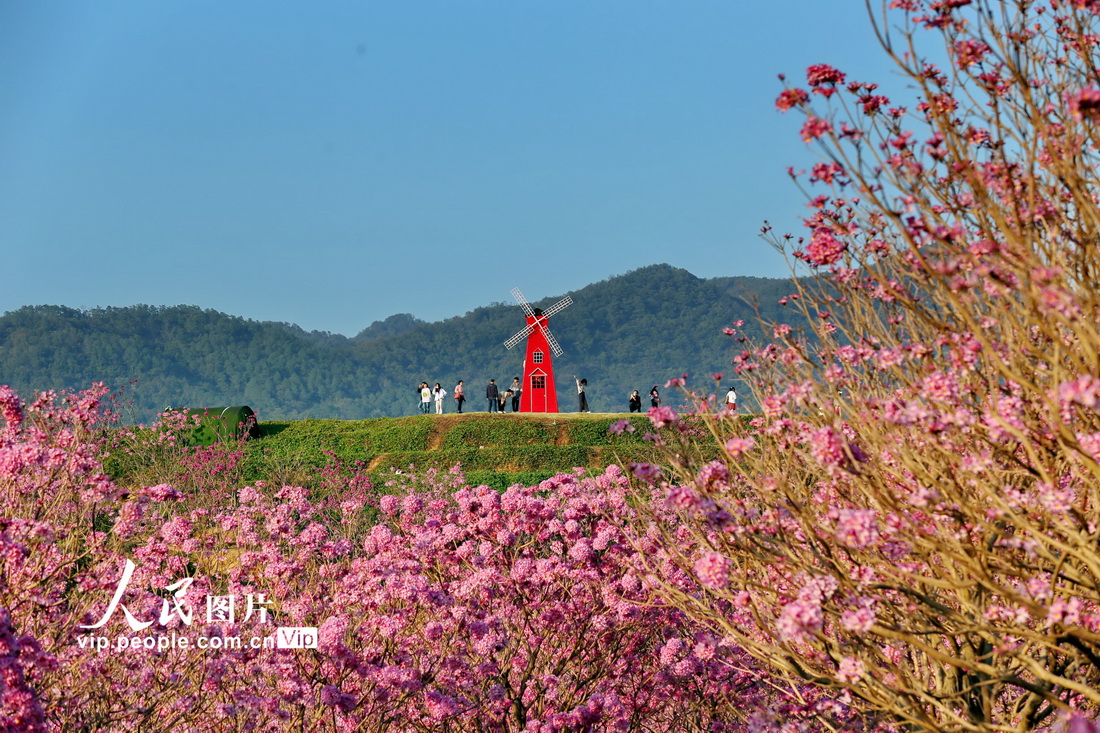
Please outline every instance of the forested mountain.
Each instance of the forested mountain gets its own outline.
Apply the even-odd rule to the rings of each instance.
[[[263,418],[335,417],[349,419],[410,414],[416,410],[415,386],[421,381],[441,382],[450,392],[458,379],[465,380],[472,410],[485,409],[484,388],[490,377],[505,385],[520,374],[524,348],[504,349],[503,342],[526,323],[517,305],[493,304],[441,322],[427,323],[402,313],[370,325],[354,338],[320,332],[307,332],[291,324],[254,321],[192,306],[103,308],[84,311],[58,306],[29,306],[0,316],[0,384],[8,384],[27,397],[36,390],[84,387],[96,380],[118,388],[137,380],[129,392],[138,419],[146,419],[162,407],[248,404]],[[729,363],[737,345],[720,332],[736,319],[778,318],[776,300],[792,290],[787,280],[741,277],[706,280],[667,265],[654,265],[572,291],[573,305],[552,318],[551,328],[565,352],[554,361],[561,410],[575,410],[574,374],[589,379],[589,398],[593,411],[624,411],[630,390],[645,392],[686,371],[703,381],[716,371],[730,372]],[[558,297],[533,304],[547,308]]]

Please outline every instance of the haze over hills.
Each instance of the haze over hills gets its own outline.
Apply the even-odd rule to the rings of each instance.
[[[505,350],[503,342],[525,324],[521,310],[514,304],[496,303],[432,324],[403,313],[373,323],[353,338],[303,329],[292,324],[254,321],[193,306],[162,307],[142,305],[81,310],[58,306],[28,306],[0,316],[0,384],[9,384],[27,399],[37,390],[85,387],[97,380],[117,388],[138,380],[129,391],[137,419],[146,420],[165,406],[251,405],[261,419],[330,418],[352,419],[413,414],[417,410],[416,384],[441,382],[450,393],[458,379],[465,379],[470,400],[466,410],[485,410],[484,388],[491,377],[504,384],[520,374],[524,349]],[[552,318],[551,328],[565,352],[554,361],[561,411],[576,410],[573,373],[588,379],[590,407],[595,411],[624,411],[632,388],[645,393],[654,385],[686,372],[708,381],[713,372],[730,372],[729,363],[737,345],[720,332],[738,318],[755,324],[758,309],[766,319],[781,317],[776,301],[792,289],[788,280],[747,277],[703,279],[669,265],[652,265],[572,291],[573,305]],[[561,296],[533,303],[545,308]],[[666,405],[680,401],[670,393]],[[445,409],[454,410],[450,396]]]

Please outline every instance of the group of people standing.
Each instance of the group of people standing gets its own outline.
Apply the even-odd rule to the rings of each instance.
[[[418,388],[420,399],[420,411],[425,414],[430,413],[430,406],[434,400],[435,414],[444,415],[443,404],[448,392],[440,383],[436,383],[434,388],[429,388],[427,382],[421,382]],[[460,379],[454,388],[453,397],[455,399],[458,413],[462,413],[464,404],[467,399],[465,395],[464,381]]]
[[[734,386],[731,384],[724,398],[727,411],[733,412],[737,410],[737,404],[738,396]],[[641,407],[642,399],[638,390],[634,390],[629,397],[629,412],[633,413],[637,412],[641,413]],[[651,402],[651,407],[656,408],[660,406],[661,400],[657,384],[654,385],[649,393]]]
[[[628,403],[629,405],[629,412],[633,413],[637,412],[641,413],[641,407],[642,399],[638,390],[633,390],[629,397]],[[651,402],[651,407],[655,408],[660,406],[661,400],[657,384],[654,385],[649,394]]]
[[[485,394],[488,404],[488,412],[505,412],[510,402],[512,412],[519,412],[521,403],[522,389],[520,378],[516,376],[509,387],[502,391],[494,379],[490,379]],[[443,404],[447,391],[438,383],[430,389],[427,382],[421,382],[418,388],[420,411],[425,414],[430,414],[433,400],[435,405],[435,414],[443,414]],[[587,379],[578,379],[574,376],[578,392],[578,411],[590,413],[585,392]],[[463,412],[463,404],[467,401],[463,379],[459,381],[453,390],[458,414]]]
[[[519,412],[522,390],[522,386],[519,378],[515,377],[511,385],[503,393],[492,378],[486,389],[486,396],[488,403],[488,412],[505,412],[507,404],[511,402],[512,412]]]
[[[519,412],[522,389],[520,380],[517,376],[506,390],[501,391],[494,379],[490,379],[485,393],[489,412],[505,412],[509,401],[513,412]],[[427,382],[421,382],[418,388],[420,411],[425,414],[430,413],[433,401],[435,408],[435,414],[443,414],[443,402],[448,393],[438,382],[432,389]],[[579,379],[573,374],[578,394],[578,412],[590,412],[586,395],[587,379]],[[458,414],[463,412],[463,404],[467,401],[463,380],[459,380],[453,392]],[[732,412],[736,411],[738,397],[735,387],[731,385],[725,396],[726,409]],[[629,413],[641,412],[642,398],[638,390],[633,390],[629,397]],[[658,386],[654,384],[649,394],[652,408],[660,407],[661,399]]]
[[[520,408],[520,401],[522,390],[520,379],[516,377],[506,391],[501,391],[496,384],[494,379],[490,379],[486,392],[489,412],[505,412],[509,401],[513,412],[518,412]],[[427,382],[421,382],[418,387],[419,403],[419,408],[422,413],[429,415],[433,401],[435,406],[435,414],[444,414],[443,406],[444,400],[448,393],[439,382],[435,384],[434,388],[430,388]],[[457,412],[462,413],[464,404],[467,400],[464,384],[464,380],[459,380],[453,391],[453,397],[456,403]]]
[[[431,407],[433,400],[435,405],[435,414],[443,414],[443,401],[448,392],[438,383],[435,384],[434,388],[430,388],[427,382],[421,382],[418,388],[418,392],[420,399],[419,407],[422,414],[427,414],[431,412]]]

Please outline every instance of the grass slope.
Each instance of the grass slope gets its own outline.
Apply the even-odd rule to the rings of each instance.
[[[653,446],[641,438],[650,426],[645,416],[618,414],[501,414],[473,413],[356,420],[307,420],[261,423],[261,437],[249,442],[245,468],[250,479],[266,479],[321,467],[335,458],[344,463],[364,465],[371,476],[380,479],[396,470],[437,468],[446,470],[459,463],[470,482],[502,489],[514,483],[536,483],[555,474],[578,467],[598,471],[613,463],[655,460]],[[611,423],[628,417],[636,428],[634,433],[610,434]]]

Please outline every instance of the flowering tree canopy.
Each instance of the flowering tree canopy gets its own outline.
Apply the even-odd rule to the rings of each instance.
[[[774,342],[748,347],[734,358],[735,370],[753,386],[764,413],[747,424],[722,415],[708,416],[722,459],[705,465],[672,455],[681,468],[664,489],[670,520],[654,509],[677,567],[696,576],[706,593],[665,592],[676,604],[787,676],[841,691],[861,707],[923,730],[1032,730],[1100,711],[1100,300],[1095,284],[1100,273],[1098,40],[1100,3],[1077,1],[892,0],[878,26],[884,52],[916,93],[916,100],[888,100],[877,87],[823,64],[808,68],[805,82],[780,93],[777,108],[806,116],[800,135],[819,149],[823,160],[798,177],[812,195],[805,237],[766,235],[816,275],[785,300],[798,317],[773,326]]]

